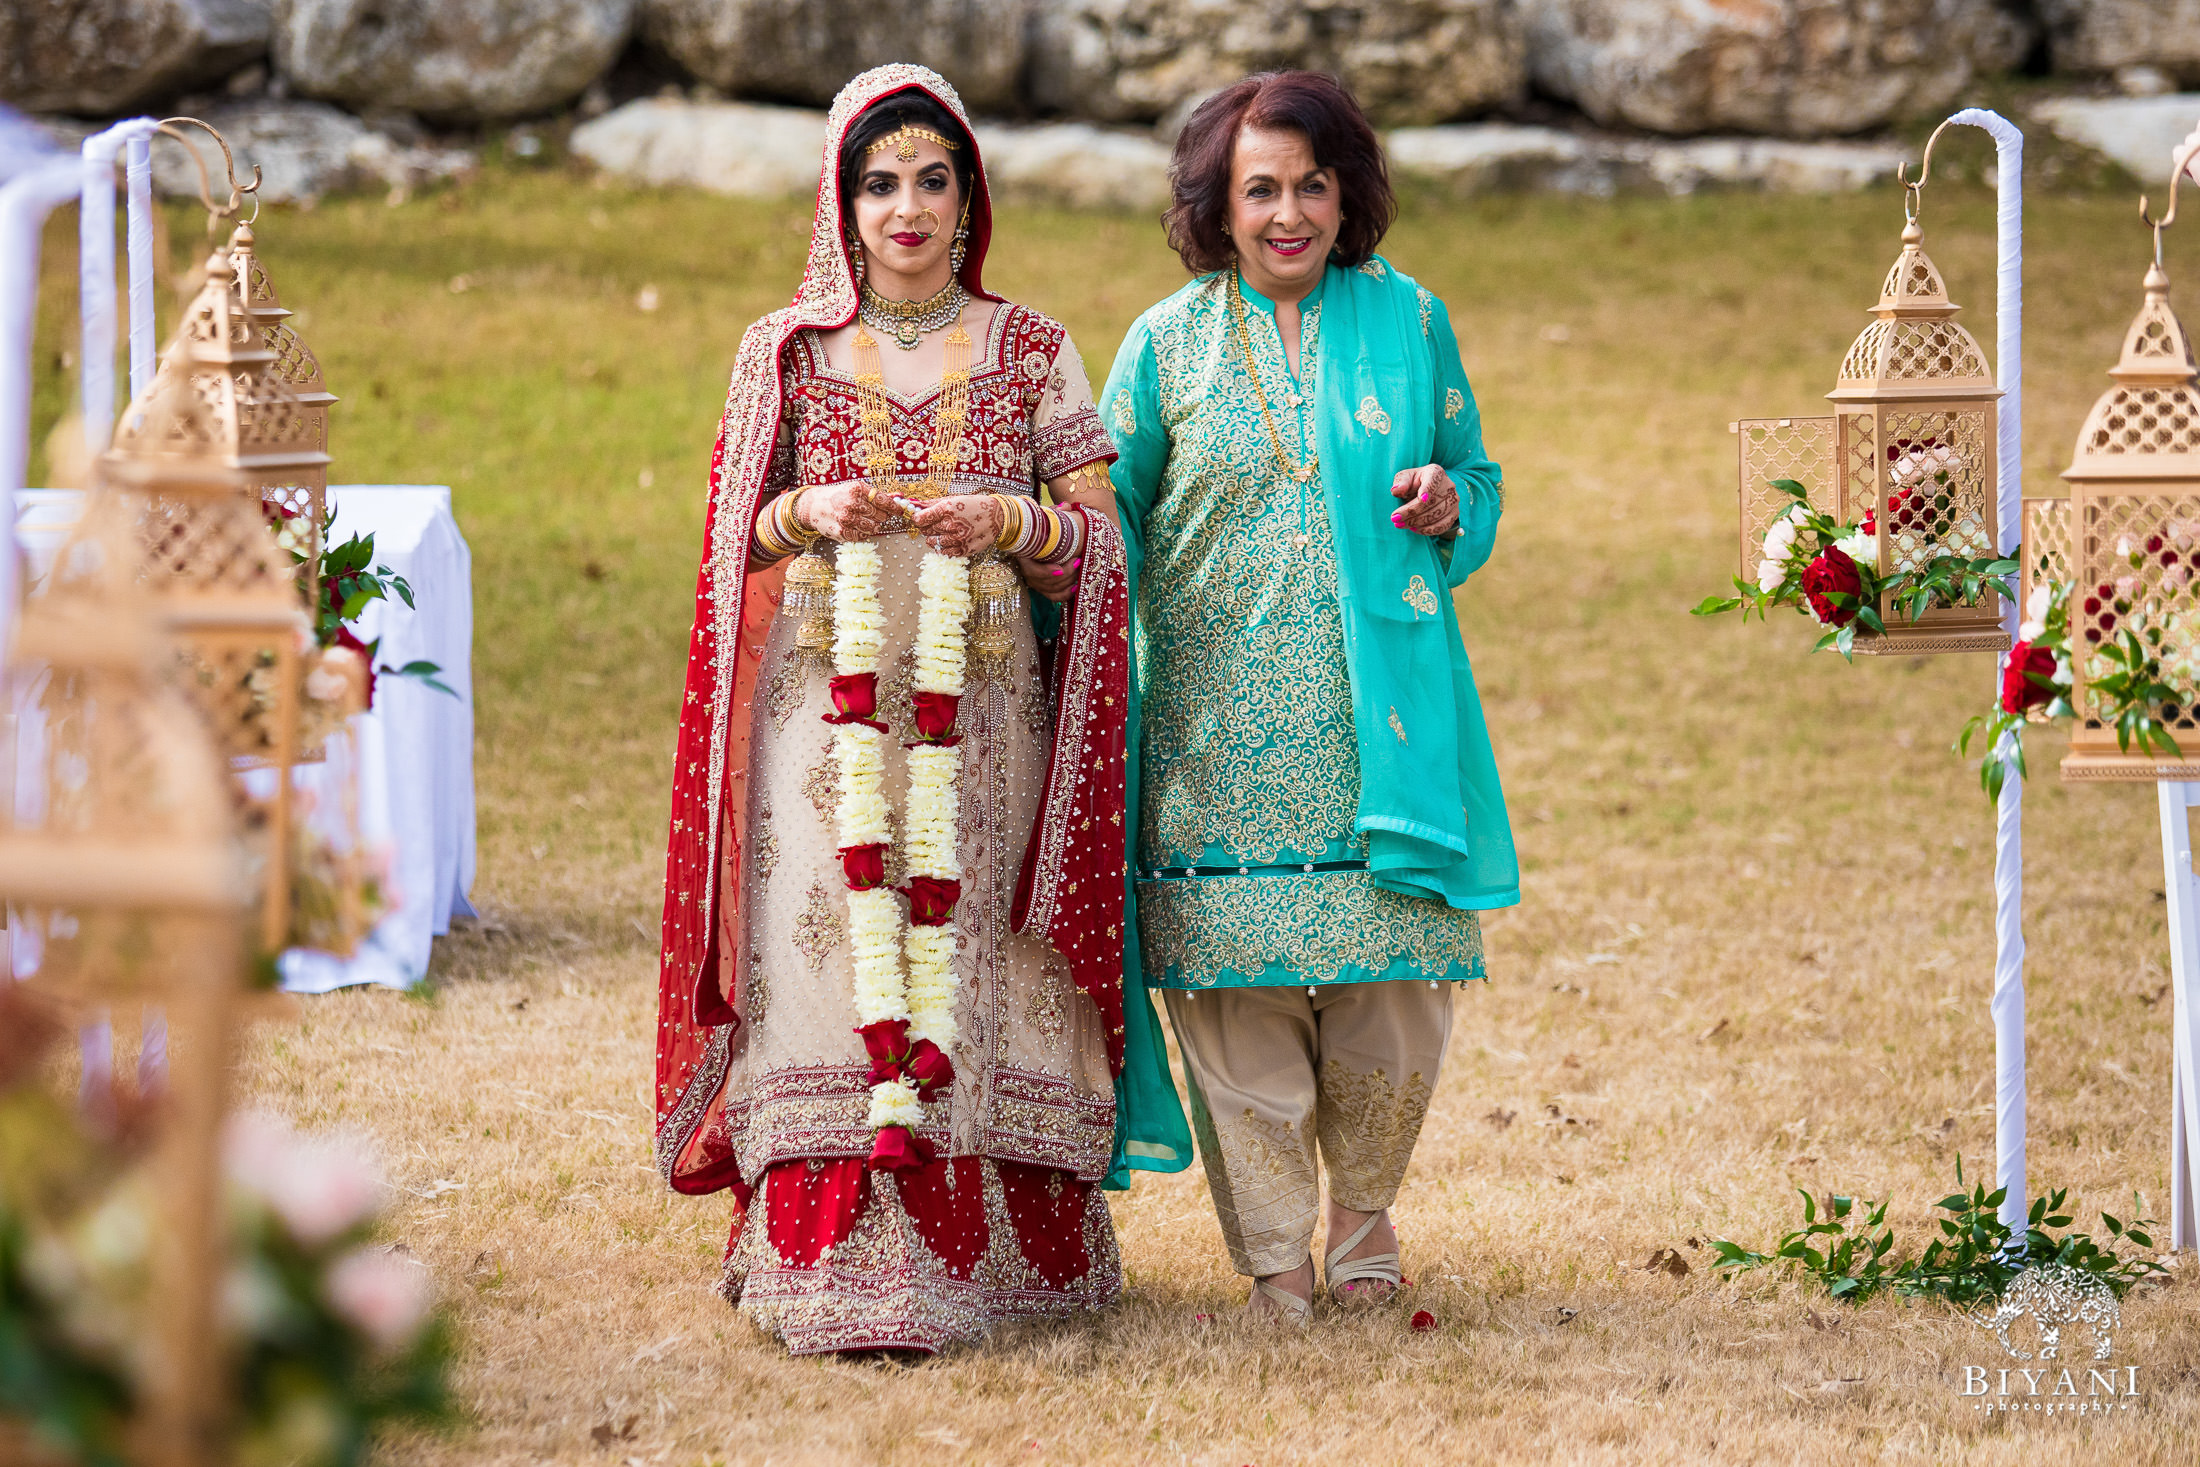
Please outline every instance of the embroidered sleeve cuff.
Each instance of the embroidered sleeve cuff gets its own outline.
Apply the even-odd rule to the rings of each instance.
[[[1035,430],[1032,443],[1034,469],[1040,481],[1051,481],[1089,463],[1103,460],[1112,462],[1117,456],[1114,444],[1102,426],[1097,412],[1089,406]]]

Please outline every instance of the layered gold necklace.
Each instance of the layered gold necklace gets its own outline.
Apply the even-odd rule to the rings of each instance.
[[[898,461],[878,344],[863,324],[859,324],[854,339],[855,381],[857,385],[865,467],[869,483],[876,492],[927,503],[950,494],[967,421],[972,340],[961,322],[959,302],[942,346],[942,370],[933,441],[926,477],[921,483],[905,489],[898,484]]]

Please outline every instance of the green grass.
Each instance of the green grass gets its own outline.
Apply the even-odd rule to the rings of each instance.
[[[913,1460],[922,1439],[990,1460],[1093,1460],[1349,1460],[1367,1350],[1387,1358],[1376,1460],[1420,1454],[1457,1429],[1518,1460],[1812,1460],[1909,1444],[1928,1460],[2081,1460],[1969,1415],[1918,1360],[1971,1360],[1968,1325],[1893,1305],[1821,1334],[1792,1295],[1739,1296],[1696,1275],[1677,1283],[1630,1267],[1651,1248],[1722,1233],[1758,1247],[1792,1224],[1793,1183],[1898,1198],[1890,1217],[1913,1231],[1963,1156],[1991,1155],[1992,817],[1948,741],[1989,696],[1990,659],[1807,659],[1808,627],[1693,620],[1684,610],[1732,574],[1733,417],[1815,413],[1899,246],[1900,192],[1821,198],[1410,200],[1385,254],[1447,298],[1510,498],[1496,556],[1460,599],[1525,865],[1525,904],[1489,921],[1492,985],[1469,996],[1402,1211],[1409,1261],[1449,1332],[1422,1344],[1340,1325],[1298,1356],[1231,1331],[1180,1381],[1185,1316],[1236,1305],[1198,1176],[1145,1180],[1116,1206],[1134,1293],[1120,1316],[954,1358],[900,1382],[783,1361],[706,1296],[724,1207],[664,1196],[646,1169],[646,1074],[666,790],[713,428],[741,329],[791,294],[807,242],[805,207],[598,187],[558,174],[499,174],[402,206],[347,199],[263,219],[261,252],[343,400],[332,422],[338,481],[448,483],[475,557],[482,925],[440,945],[431,1007],[375,994],[326,999],[252,1048],[246,1089],[312,1123],[371,1127],[410,1186],[457,1177],[472,1189],[401,1211],[397,1228],[460,1297],[477,1434],[434,1451],[438,1460],[561,1460],[589,1452],[587,1425],[644,1410],[645,1460],[761,1460],[792,1430],[824,1460]],[[2059,740],[2035,737],[2028,814],[2033,1179],[2114,1211],[2167,1215],[2167,955],[2152,791],[2055,784]],[[2049,493],[2135,309],[2150,245],[2126,193],[2039,197],[2029,220],[2027,492]],[[1130,319],[1184,278],[1150,219],[1013,209],[1000,220],[990,283],[1065,320],[1098,379]],[[2126,1311],[2154,1390],[2145,1413],[2089,1439],[2127,1461],[2170,1461],[2200,1418],[2195,1291],[2182,1285]],[[1925,202],[1926,245],[1992,352],[1992,194],[1936,181]],[[68,219],[51,231],[37,407],[41,430],[62,410],[74,270]],[[1862,1368],[1876,1383],[1837,1411],[1813,1391]],[[2172,233],[2170,273],[2200,280],[2200,249]],[[635,1353],[681,1330],[677,1371]],[[1533,1128],[1550,1105],[1597,1128]],[[197,252],[196,223],[176,211],[172,237]]]

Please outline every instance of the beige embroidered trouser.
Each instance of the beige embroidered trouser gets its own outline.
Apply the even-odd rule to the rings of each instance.
[[[1163,992],[1189,1078],[1193,1126],[1228,1250],[1237,1272],[1254,1278],[1287,1272],[1308,1259],[1321,1199],[1314,1158],[1317,1140],[1333,1201],[1356,1212],[1378,1212],[1395,1200],[1429,1103],[1452,1022],[1452,986],[1404,980],[1323,988],[1277,987]]]

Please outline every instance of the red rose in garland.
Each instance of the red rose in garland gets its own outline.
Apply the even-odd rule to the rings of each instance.
[[[1801,576],[1801,587],[1818,622],[1828,627],[1843,627],[1854,621],[1861,604],[1862,582],[1857,567],[1848,554],[1836,547],[1828,547],[1813,560]],[[1834,594],[1848,597],[1847,605],[1836,604],[1831,598]]]
[[[2001,707],[2006,714],[2020,715],[2050,702],[2055,695],[2053,688],[2043,683],[2052,679],[2055,669],[2055,657],[2050,649],[2019,640],[2005,657],[2002,682]],[[2034,675],[2044,681],[2033,681]]]

